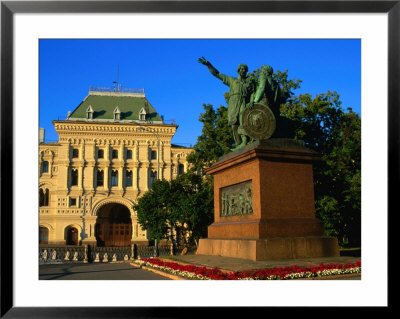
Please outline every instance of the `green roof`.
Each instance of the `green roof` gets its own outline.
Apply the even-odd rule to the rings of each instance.
[[[139,113],[142,108],[147,112],[146,120],[155,121],[162,121],[161,117],[160,117],[152,106],[144,96],[136,96],[120,94],[116,93],[111,95],[89,94],[74,111],[70,114],[69,119],[86,119],[88,107],[91,106],[93,110],[93,120],[110,120],[114,119],[114,111],[118,105],[120,112],[120,120],[139,120]]]

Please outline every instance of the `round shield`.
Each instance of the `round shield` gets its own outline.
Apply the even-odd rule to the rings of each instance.
[[[262,104],[256,103],[251,108],[244,110],[242,118],[243,127],[247,135],[254,139],[258,140],[267,139],[271,137],[274,132],[276,128],[276,122],[275,117],[273,113],[270,108]]]

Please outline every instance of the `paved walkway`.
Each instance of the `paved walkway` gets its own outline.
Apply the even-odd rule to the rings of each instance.
[[[39,279],[42,280],[169,280],[168,276],[158,273],[150,272],[146,270],[132,267],[129,263],[92,263],[88,264],[80,263],[73,264],[72,262],[68,264],[48,264],[39,266]]]

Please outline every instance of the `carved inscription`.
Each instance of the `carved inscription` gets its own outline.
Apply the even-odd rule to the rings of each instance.
[[[252,196],[253,198],[252,189],[252,184],[251,180],[223,188],[221,188],[221,211],[220,216],[223,217],[243,215],[253,214],[253,203]]]

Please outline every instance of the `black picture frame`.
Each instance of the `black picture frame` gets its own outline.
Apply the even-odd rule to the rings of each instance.
[[[1,282],[1,317],[8,318],[172,318],[188,317],[187,309],[183,307],[157,307],[153,308],[131,307],[116,308],[112,307],[39,307],[35,308],[13,307],[13,246],[9,239],[13,237],[13,201],[9,199],[13,197],[13,118],[11,110],[13,105],[13,16],[17,13],[119,13],[134,12],[145,13],[149,12],[176,13],[207,12],[205,13],[241,12],[254,13],[258,12],[279,13],[388,13],[388,135],[388,214],[398,212],[397,190],[399,186],[399,159],[400,127],[398,123],[399,118],[400,66],[400,0],[392,1],[293,1],[268,1],[1,1],[1,177]],[[223,316],[226,309],[203,309],[196,310],[197,316],[205,311],[214,315]],[[248,309],[242,308],[235,311],[235,315],[248,312]],[[394,228],[394,223],[387,223]],[[391,242],[388,237],[389,248]],[[390,305],[390,297],[387,304]]]

